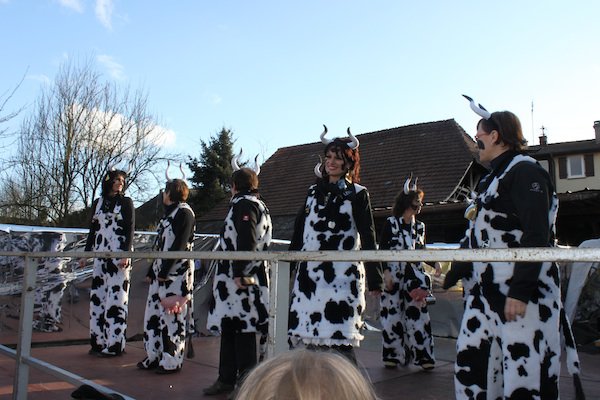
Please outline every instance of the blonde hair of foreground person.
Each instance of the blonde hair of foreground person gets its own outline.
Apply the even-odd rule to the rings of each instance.
[[[341,355],[333,352],[313,351],[301,349],[286,352],[265,361],[260,364],[248,374],[237,394],[235,400],[377,400],[373,387],[354,365]]]

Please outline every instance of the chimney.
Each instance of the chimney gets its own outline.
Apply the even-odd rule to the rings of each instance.
[[[596,121],[594,121],[594,127],[593,125],[595,132],[595,140],[597,144],[600,144],[600,120]]]
[[[539,137],[539,142],[541,147],[546,146],[547,144],[547,137],[545,133],[546,128],[547,127],[543,126],[539,129],[541,129],[542,133]]]

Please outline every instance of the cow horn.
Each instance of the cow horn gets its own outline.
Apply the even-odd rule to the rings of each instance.
[[[258,154],[255,156],[254,163],[254,171],[256,174],[258,176],[260,172],[261,171],[260,166],[258,163],[258,159],[259,155]]]
[[[316,164],[314,168],[314,172],[315,174],[318,178],[322,178],[321,168],[322,164],[322,159],[320,155],[319,157],[319,163]]]
[[[358,148],[360,143],[358,139],[350,132],[350,127],[347,128],[347,133],[350,138],[351,138],[352,141],[349,145],[348,143],[348,147],[352,149],[356,149]]]
[[[231,164],[233,171],[236,171],[240,169],[238,162],[242,154],[243,150],[244,149],[240,149],[240,151],[238,155],[233,157],[231,161]]]
[[[321,134],[320,137],[321,142],[326,145],[330,143],[332,141],[330,140],[325,138],[326,133],[327,135],[328,130],[326,126],[326,125],[323,124],[324,130]]]
[[[474,100],[470,97],[466,95],[463,94],[463,98],[464,97],[470,102],[470,106],[473,111],[478,115],[487,120],[491,117],[491,113],[484,108],[481,104],[477,105]]]

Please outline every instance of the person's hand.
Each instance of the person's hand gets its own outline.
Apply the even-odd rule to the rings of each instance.
[[[240,277],[235,277],[234,280],[234,282],[239,289],[246,289],[247,287],[242,282],[242,278]]]
[[[169,315],[173,313],[177,314],[180,313],[184,310],[184,306],[185,306],[189,298],[182,296],[168,296],[168,297],[161,299],[160,303]]]
[[[435,270],[434,276],[436,277],[440,277],[442,273],[442,268],[440,263],[439,262],[435,262],[434,266]]]
[[[118,263],[118,267],[123,269],[128,267],[130,265],[130,261],[132,261],[128,258],[122,258],[124,259],[120,259]]]
[[[387,291],[392,291],[394,286],[393,278],[392,275],[391,271],[390,271],[386,269],[384,272],[384,286]]]
[[[412,300],[418,303],[424,303],[427,296],[429,292],[426,290],[421,288],[417,288],[410,291],[409,294]]]
[[[509,322],[517,320],[517,317],[525,317],[527,303],[510,297],[507,297],[505,305],[504,310],[505,319]]]
[[[80,258],[79,261],[79,267],[82,268],[86,266],[87,264],[87,259],[85,258]]]

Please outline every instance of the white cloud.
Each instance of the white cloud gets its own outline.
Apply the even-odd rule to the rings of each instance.
[[[160,147],[165,148],[174,148],[176,140],[176,135],[174,131],[160,126],[156,126],[150,135],[150,140],[155,144]]]
[[[96,0],[95,12],[96,16],[102,24],[108,29],[112,29],[112,16],[114,8],[113,0]]]
[[[211,100],[213,104],[220,104],[222,101],[222,97],[216,94],[213,94]]]
[[[84,8],[81,0],[58,0],[58,3],[62,6],[66,8],[68,8],[79,13],[82,13]]]
[[[87,119],[91,126],[95,126],[104,133],[95,137],[96,142],[95,145],[99,148],[109,146],[113,146],[112,140],[120,135],[120,131],[124,124],[129,124],[121,114],[113,114],[94,108],[96,109],[86,110],[82,114],[84,119]],[[157,146],[164,148],[171,148],[175,146],[176,136],[174,131],[158,125],[146,126],[142,128],[148,132],[147,140]],[[80,105],[73,106],[77,113],[82,109]]]
[[[98,55],[97,58],[98,62],[102,64],[108,71],[110,76],[117,80],[124,80],[126,77],[124,71],[124,67],[113,59],[110,55]]]

